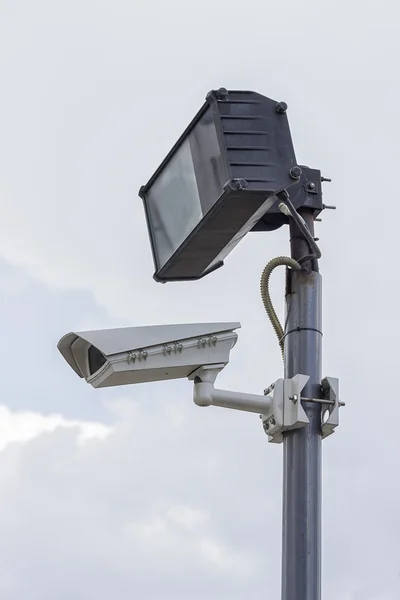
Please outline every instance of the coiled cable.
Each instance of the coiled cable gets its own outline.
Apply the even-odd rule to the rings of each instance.
[[[273,259],[267,264],[262,273],[260,285],[262,300],[266,311],[273,328],[277,336],[281,350],[282,356],[283,358],[284,344],[284,331],[273,306],[270,294],[269,284],[271,275],[274,269],[279,266],[284,266],[289,267],[294,270],[301,270],[301,266],[295,259],[288,257],[281,256]]]

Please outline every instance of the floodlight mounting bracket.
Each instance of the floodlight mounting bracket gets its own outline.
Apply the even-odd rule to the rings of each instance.
[[[219,373],[224,367],[223,363],[203,366],[195,370],[189,377],[194,383],[193,399],[196,405],[201,407],[210,406],[215,406],[259,414],[262,421],[264,431],[268,436],[268,441],[274,443],[282,443],[284,438],[284,432],[302,427],[309,423],[309,419],[303,407],[303,402],[316,402],[321,404],[321,433],[323,439],[332,433],[339,423],[339,407],[343,405],[338,399],[338,379],[328,377],[323,380],[321,386],[322,399],[303,398],[301,393],[309,380],[309,376],[298,374],[290,379],[279,379],[272,384],[264,391],[264,395],[251,394],[215,389],[214,384]]]
[[[322,200],[322,180],[321,171],[304,165],[299,165],[301,174],[298,180],[289,189],[289,195],[292,202],[297,211],[306,210],[312,212],[314,218],[318,217],[325,207]],[[277,199],[273,206],[267,211],[262,216],[254,225],[251,231],[256,232],[267,232],[277,229],[283,225],[288,224],[290,219],[287,215],[282,214],[279,208],[279,200]]]

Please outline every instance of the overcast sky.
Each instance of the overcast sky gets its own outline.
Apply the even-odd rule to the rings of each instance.
[[[321,270],[324,280],[324,375],[340,377],[341,399],[347,402],[336,434],[324,441],[323,600],[398,600],[400,596],[400,410],[395,382],[399,359],[398,278],[400,91],[399,61],[400,49],[399,9],[395,0],[212,1],[154,0],[0,0],[0,362],[2,369],[0,408],[0,597],[4,600],[98,600],[144,598],[148,600],[259,599],[280,597],[282,447],[268,444],[257,416],[194,406],[190,382],[183,381],[95,391],[66,366],[55,347],[60,336],[69,331],[125,325],[231,320],[243,323],[229,366],[219,375],[218,386],[255,393],[282,375],[279,349],[259,298],[259,277],[267,260],[288,252],[288,230],[248,235],[229,256],[224,268],[197,283],[159,285],[152,280],[153,266],[141,201],[136,195],[213,88],[252,89],[289,105],[289,118],[298,161],[320,170],[334,182],[325,185],[325,203],[338,205],[316,225],[322,251]],[[283,311],[283,272],[273,279],[274,303]]]

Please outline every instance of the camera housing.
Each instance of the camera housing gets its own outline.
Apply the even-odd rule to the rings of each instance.
[[[240,328],[240,322],[226,323],[182,324],[122,328],[80,332],[71,332],[62,337],[58,344],[58,348],[64,358],[79,377],[83,378],[95,388],[159,381],[189,377],[195,370],[204,365],[220,364],[222,369],[229,361],[229,354],[237,340],[236,329]]]

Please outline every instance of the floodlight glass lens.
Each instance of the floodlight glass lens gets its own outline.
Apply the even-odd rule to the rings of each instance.
[[[149,189],[147,195],[147,205],[157,260],[159,267],[163,266],[185,240],[220,196],[224,187],[222,161],[216,128],[211,110],[208,109],[157,177]]]
[[[162,266],[177,249],[202,218],[202,213],[198,188],[188,140],[186,140],[165,169],[158,177],[149,191],[148,198],[148,209],[150,214],[158,262]]]
[[[91,376],[98,371],[106,362],[107,359],[105,357],[96,347],[90,345],[88,352],[89,372]]]

